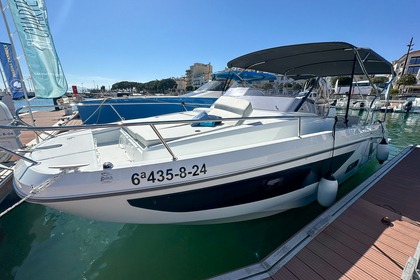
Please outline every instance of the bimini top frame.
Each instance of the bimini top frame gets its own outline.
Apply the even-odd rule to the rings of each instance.
[[[292,78],[296,80],[301,79],[307,79],[313,77],[342,76],[351,76],[352,81],[355,75],[365,75],[369,80],[374,88],[377,89],[370,80],[369,75],[383,74],[392,76],[388,83],[387,92],[391,82],[395,76],[395,73],[391,63],[369,48],[360,48],[344,42],[322,42],[320,43],[312,43],[292,45],[272,48],[250,53],[239,57],[228,62],[228,67],[234,67],[274,73],[284,75]],[[352,83],[349,90],[347,106],[345,116],[345,122],[347,125],[352,88]],[[310,93],[309,91],[305,99]]]
[[[378,74],[394,74],[392,64],[372,50],[368,48],[359,48],[344,42],[324,42],[320,43],[313,43],[293,45],[272,48],[250,53],[239,57],[228,62],[228,68],[237,67],[245,69],[250,69],[284,75],[297,79],[311,77],[341,76],[352,75],[364,75],[365,71],[371,75]],[[354,63],[356,52],[362,61],[363,66]]]

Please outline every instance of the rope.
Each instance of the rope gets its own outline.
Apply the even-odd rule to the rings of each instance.
[[[2,217],[15,208],[33,196],[41,192],[54,183],[66,173],[69,169],[62,169],[62,171],[61,172],[56,174],[52,177],[41,183],[38,187],[34,187],[27,195],[10,207],[1,213],[0,214],[0,218]]]

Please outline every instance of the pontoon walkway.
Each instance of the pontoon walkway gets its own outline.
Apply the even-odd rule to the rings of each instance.
[[[420,147],[408,147],[358,187],[312,222],[261,262],[251,266],[219,276],[213,279],[377,279],[412,279],[413,272],[416,268],[420,253]]]

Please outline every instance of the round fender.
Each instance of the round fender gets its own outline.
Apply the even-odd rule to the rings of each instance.
[[[389,156],[389,146],[385,138],[382,138],[381,142],[378,144],[376,153],[376,157],[379,163],[381,164],[387,160]]]
[[[322,177],[320,181],[318,186],[317,199],[320,205],[325,206],[323,207],[328,207],[330,206],[335,202],[338,190],[338,181],[333,177],[335,176],[331,176],[327,178]]]

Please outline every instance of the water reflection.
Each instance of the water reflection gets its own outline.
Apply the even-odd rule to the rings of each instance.
[[[65,275],[67,279],[79,279],[90,263],[101,255],[103,251],[118,235],[118,231],[124,226],[120,224],[109,224],[86,220],[50,209],[39,205],[24,203],[0,220],[0,230],[4,233],[0,245],[0,256],[1,262],[0,279],[60,279]]]
[[[388,133],[390,140],[390,144],[394,147],[399,151],[410,145],[412,145],[420,143],[420,133],[418,130],[420,123],[420,114],[391,113],[392,114],[387,114],[387,120],[386,125]]]

